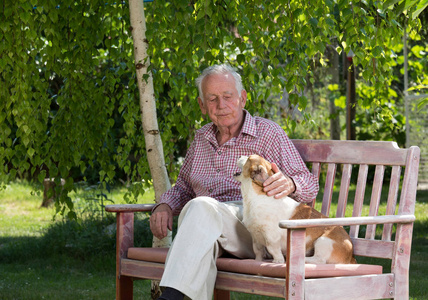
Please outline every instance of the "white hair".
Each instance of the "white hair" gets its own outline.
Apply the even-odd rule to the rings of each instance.
[[[222,64],[220,65],[214,65],[209,67],[205,69],[204,70],[200,76],[195,80],[195,82],[198,88],[199,93],[199,97],[200,97],[202,101],[204,101],[202,89],[202,82],[204,79],[206,77],[213,74],[231,74],[233,77],[235,81],[236,90],[237,90],[239,95],[240,95],[243,89],[242,81],[241,77],[234,68],[226,64]]]

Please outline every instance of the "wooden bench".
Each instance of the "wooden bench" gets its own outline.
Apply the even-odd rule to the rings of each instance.
[[[292,299],[380,299],[384,298],[409,299],[409,267],[420,154],[419,148],[415,146],[401,150],[394,142],[298,140],[292,140],[303,159],[320,180],[320,193],[317,199],[322,199],[321,212],[332,217],[327,219],[283,221],[278,225],[288,231],[288,248],[285,265],[228,258],[219,258],[217,262],[218,272],[214,297],[218,299],[229,299],[229,292],[233,291]],[[133,248],[133,231],[134,212],[144,212],[151,211],[153,205],[137,205],[112,205],[106,206],[106,211],[117,213],[117,272],[116,285],[117,299],[133,299],[133,279],[148,279],[159,280],[162,276],[167,249],[143,248]],[[320,225],[341,225],[348,229],[354,245],[354,254],[358,257],[367,257],[387,259],[391,262],[390,271],[384,271],[381,266],[368,264],[344,265],[312,265],[304,263],[305,228]],[[351,182],[356,183],[355,194],[350,188]],[[332,203],[337,205],[336,211],[331,211]],[[352,217],[344,217],[348,210]],[[381,202],[381,192],[385,196]]]

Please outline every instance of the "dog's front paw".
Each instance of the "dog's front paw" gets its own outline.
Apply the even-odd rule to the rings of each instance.
[[[281,264],[285,263],[285,261],[284,257],[279,257],[281,258],[274,258],[272,262],[274,263],[278,263]]]

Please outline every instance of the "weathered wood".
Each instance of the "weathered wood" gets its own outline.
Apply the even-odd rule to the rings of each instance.
[[[230,300],[230,291],[225,290],[221,290],[216,288],[214,290],[214,300]]]
[[[108,212],[114,212],[118,213],[123,212],[151,212],[151,211],[155,205],[156,204],[125,204],[123,205],[106,205],[105,210]]]
[[[134,277],[142,279],[160,280],[162,276],[164,269],[164,263],[157,263],[138,260],[129,259],[123,258],[121,266],[122,266],[121,271],[122,275],[130,277]]]
[[[305,162],[335,163],[340,164],[346,163],[355,164],[382,165],[406,165],[407,149],[400,149],[395,142],[377,141],[346,141],[324,140],[293,140],[293,142]]]
[[[337,209],[336,216],[337,217],[344,217],[345,215],[348,196],[352,171],[352,165],[350,164],[344,164],[343,166],[341,182],[340,186],[340,190]]]
[[[358,177],[355,196],[354,201],[353,209],[353,213],[352,215],[353,217],[357,217],[361,216],[364,200],[368,171],[368,165],[364,164],[362,164],[359,168]],[[354,238],[358,237],[359,227],[359,225],[353,225],[355,226],[351,226],[350,230],[349,235]]]
[[[306,287],[305,290],[305,300],[323,300],[327,299],[332,300],[343,300],[347,299],[351,300],[366,299],[377,299],[392,298],[394,294],[394,287],[390,284],[394,282],[394,274],[383,274],[381,275],[368,275],[357,277],[338,277],[331,279],[311,279],[305,280]]]
[[[305,271],[305,230],[301,229],[297,230],[287,230],[287,236],[286,275],[286,299],[304,299],[305,281]]]
[[[315,175],[318,180],[319,180],[321,171],[321,164],[319,163],[313,163],[312,166],[312,174]],[[315,198],[311,203],[310,206],[315,207],[316,202]]]
[[[368,257],[379,258],[392,259],[395,245],[395,243],[390,241],[373,240],[360,238],[351,238],[353,244],[354,250],[354,255],[359,256],[364,256]]]
[[[334,218],[312,219],[302,219],[284,220],[279,222],[279,226],[282,228],[291,228],[295,229],[323,226],[339,226],[362,225],[384,224],[387,223],[410,223],[415,221],[415,215],[383,215],[385,216],[354,217]]]
[[[336,164],[329,163],[328,166],[325,185],[322,204],[321,213],[327,216],[329,216],[331,201],[332,199],[335,180],[336,170],[337,167]]]
[[[384,166],[377,165],[376,168],[375,172],[375,176],[372,190],[372,194],[370,204],[370,209],[369,216],[377,216],[379,208],[382,189],[382,185],[384,176],[385,168]],[[376,225],[369,225],[366,229],[366,238],[369,239],[374,239],[375,237],[376,229]]]
[[[233,291],[292,299],[362,299],[385,298],[408,299],[409,291],[409,266],[417,183],[420,154],[419,148],[399,149],[395,143],[388,142],[334,141],[292,140],[305,161],[312,164],[312,173],[318,178],[325,178],[325,188],[322,197],[322,213],[329,215],[335,184],[337,166],[343,166],[337,209],[333,217],[313,220],[284,220],[279,223],[279,227],[288,231],[286,264],[267,269],[276,271],[266,274],[266,262],[254,268],[254,260],[230,262],[221,257],[217,262],[218,271],[215,289],[215,299],[230,299],[229,291]],[[305,264],[305,228],[334,225],[350,226],[350,233],[355,255],[387,259],[391,260],[391,273],[382,275],[380,266],[346,265],[357,267],[353,269],[332,264],[335,274],[328,273],[326,268],[320,269],[315,265]],[[117,299],[132,299],[132,279],[145,279],[160,280],[164,269],[164,262],[152,262],[133,256],[136,248],[132,248],[127,257],[127,250],[133,243],[133,212],[150,212],[154,205],[150,204],[136,205],[108,205],[106,211],[117,213]],[[386,168],[392,168],[388,194],[386,212],[379,212],[380,200]],[[365,199],[368,173],[370,165],[376,165],[375,175],[370,199]],[[349,199],[349,190],[352,168],[359,168],[354,201]],[[384,226],[381,239],[375,235],[376,225]],[[370,200],[368,213],[363,210],[364,200]],[[347,209],[352,209],[352,217],[344,217]],[[365,235],[358,232],[366,225]],[[400,191],[400,181],[402,169],[404,173]],[[394,227],[396,223],[395,240],[392,240]],[[325,177],[321,176],[321,171],[326,169]],[[286,269],[283,276],[282,268]]]
[[[392,170],[389,189],[387,202],[386,215],[394,215],[395,213],[398,196],[399,186],[400,182],[401,168],[400,166],[393,166]],[[383,230],[382,236],[382,240],[386,240],[390,242],[392,234],[392,229],[393,225],[391,224],[385,224]]]
[[[133,283],[132,278],[128,277],[121,273],[122,263],[122,259],[126,259],[128,248],[133,246],[134,242],[134,213],[117,213],[117,239],[116,246],[117,244],[116,253],[116,299],[118,300],[133,299]]]
[[[265,277],[254,275],[249,275],[234,273],[225,272],[219,271],[217,275],[216,284],[216,288],[222,290],[228,290],[238,292],[268,296],[273,297],[284,297],[285,291],[285,279],[273,278]]]

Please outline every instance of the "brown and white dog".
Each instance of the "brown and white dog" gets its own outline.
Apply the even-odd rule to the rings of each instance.
[[[243,198],[243,222],[252,235],[253,241],[253,248],[256,255],[256,260],[262,261],[266,250],[272,255],[274,263],[284,263],[284,257],[286,253],[287,237],[287,231],[279,227],[279,220],[328,218],[311,207],[288,197],[277,199],[271,196],[267,196],[263,189],[263,182],[273,174],[270,163],[258,155],[252,155],[248,157],[244,156],[239,158],[237,163],[242,172],[235,175],[235,179],[241,182],[241,190]],[[342,226],[331,226],[327,227],[306,228],[306,263],[320,264],[339,263],[356,263],[353,253],[353,247],[349,236]]]

